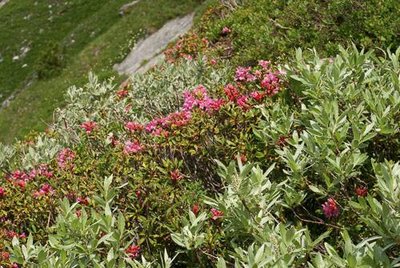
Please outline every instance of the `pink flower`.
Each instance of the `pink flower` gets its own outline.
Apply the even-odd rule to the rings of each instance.
[[[256,80],[256,76],[250,73],[251,67],[243,68],[245,67],[238,67],[236,70],[235,77],[235,81],[244,82],[251,82]]]
[[[77,197],[76,201],[80,204],[83,205],[87,205],[85,206],[89,205],[89,198],[87,197]]]
[[[60,151],[57,157],[57,162],[59,167],[63,169],[67,168],[68,167],[73,167],[73,165],[72,163],[75,157],[75,153],[70,149],[68,148],[64,148],[64,149]]]
[[[187,111],[180,111],[182,112],[177,112],[171,113],[163,119],[162,126],[164,127],[177,126],[179,127],[184,126],[188,124],[191,118],[191,112]]]
[[[210,62],[211,65],[216,65],[217,64],[217,60],[213,59],[211,59]]]
[[[226,95],[230,101],[235,101],[238,97],[240,94],[237,88],[231,84],[229,84],[224,87],[224,91]]]
[[[117,96],[121,99],[126,98],[124,97],[128,96],[128,90],[124,89],[119,90],[117,92]]]
[[[133,259],[137,258],[140,254],[140,250],[141,250],[140,246],[136,245],[132,245],[130,246],[125,250],[126,254],[128,254],[129,257]]]
[[[364,197],[367,196],[368,192],[368,189],[366,187],[362,186],[358,186],[355,190],[356,195],[360,197]]]
[[[0,259],[5,260],[9,260],[10,256],[10,253],[6,251],[2,251],[0,257],[1,255]]]
[[[129,141],[126,141],[124,147],[124,153],[127,154],[135,153],[140,152],[143,148],[138,141],[133,142]]]
[[[88,122],[85,122],[81,124],[81,128],[85,129],[86,133],[89,134],[94,130],[97,125],[96,122],[90,121],[86,121]]]
[[[258,102],[261,102],[264,98],[266,95],[266,93],[258,91],[255,91],[251,93],[250,96],[255,100]]]
[[[16,185],[23,189],[26,187],[26,181],[24,180],[17,180],[16,183]]]
[[[339,216],[340,210],[337,203],[334,198],[330,198],[323,204],[322,205],[322,209],[324,213],[325,217],[330,218]]]
[[[215,221],[223,217],[223,212],[214,208],[210,208],[212,209],[210,211],[212,215],[211,219]]]
[[[230,33],[231,33],[231,29],[225,26],[224,28],[223,26],[222,33],[222,34],[226,35]]]
[[[198,204],[194,204],[192,208],[192,212],[197,216],[199,212],[200,208]]]
[[[47,165],[43,164],[39,166],[39,170],[38,170],[40,175],[46,177],[46,178],[50,178],[54,176],[54,173],[50,170],[49,170]]]
[[[208,105],[207,107],[206,107],[208,111],[216,111],[220,110],[220,109],[225,103],[226,102],[222,99],[215,99],[217,100],[212,100]]]
[[[144,129],[142,128],[144,128],[142,124],[134,122],[127,122],[124,127],[125,127],[125,129],[130,131],[131,132],[140,131]]]
[[[279,85],[280,80],[279,77],[274,74],[270,73],[268,73],[268,74],[264,76],[264,78],[261,82],[261,87],[266,90],[266,92],[268,96],[272,96],[278,93],[280,88]]]
[[[35,192],[34,192],[33,196],[37,198],[43,196],[48,195],[52,195],[54,192],[53,188],[48,184],[43,184],[40,190]]]
[[[4,197],[6,194],[6,192],[3,187],[0,187],[0,198]]]
[[[170,174],[171,180],[175,183],[182,179],[183,177],[179,170],[177,169],[175,170],[170,172]]]
[[[247,108],[251,108],[250,107],[248,103],[248,99],[247,96],[243,95],[237,99],[237,105],[239,106],[244,110],[249,109]]]
[[[268,69],[270,62],[265,60],[260,60],[259,62],[259,66],[261,66],[264,70]]]

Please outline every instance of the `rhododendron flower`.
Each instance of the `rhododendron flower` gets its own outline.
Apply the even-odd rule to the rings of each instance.
[[[128,131],[133,132],[143,130],[143,128],[144,128],[142,124],[135,122],[126,122],[124,126],[126,130],[130,130]]]
[[[197,216],[199,212],[200,208],[198,204],[194,204],[192,208],[192,212]]]
[[[64,148],[66,149],[61,150],[58,155],[57,158],[57,162],[59,167],[63,169],[68,168],[66,167],[71,167],[73,166],[72,163],[75,157],[75,153],[70,149],[68,148]]]
[[[128,247],[125,251],[128,256],[133,259],[137,258],[140,254],[140,250],[141,250],[140,246],[136,245],[132,245]]]
[[[279,92],[279,77],[271,73],[268,73],[261,82],[261,87],[266,90],[267,95],[269,96],[273,96]]]
[[[238,106],[239,106],[244,110],[248,109],[250,107],[248,103],[248,97],[244,95],[243,95],[239,97],[236,102]]]
[[[2,251],[1,254],[1,259],[4,260],[9,260],[10,256],[10,253],[6,251]]]
[[[216,111],[220,110],[220,109],[225,103],[226,102],[222,99],[215,99],[217,100],[212,100],[208,105],[207,107],[206,107],[208,111]]]
[[[231,33],[231,29],[225,26],[224,28],[223,26],[222,33],[223,34],[225,35]]]
[[[193,60],[193,56],[188,54],[184,54],[183,57],[187,60]]]
[[[19,170],[15,170],[15,171],[11,173],[11,175],[12,179],[17,180],[21,179],[22,180],[28,180],[29,178],[29,176],[25,173]]]
[[[362,186],[357,186],[359,187],[356,187],[355,191],[357,196],[362,197],[363,197],[367,196],[368,192],[368,189],[366,187]]]
[[[258,102],[262,101],[266,95],[266,93],[258,91],[256,91],[251,93],[250,92],[250,96],[255,100]]]
[[[224,87],[224,91],[226,95],[230,101],[234,101],[238,98],[240,94],[237,88],[231,84],[229,84]]]
[[[268,69],[270,62],[265,60],[260,60],[258,64],[260,65],[258,66],[261,66],[264,70]]]
[[[139,199],[141,196],[141,191],[139,190],[138,189],[135,193],[136,197]]]
[[[87,197],[78,197],[76,200],[79,204],[83,205],[87,205],[85,206],[89,205],[89,198]]]
[[[157,137],[165,137],[165,138],[169,136],[169,132],[161,128],[158,128],[151,132],[151,135]]]
[[[339,216],[340,210],[337,203],[334,198],[330,198],[323,204],[322,205],[322,209],[324,213],[325,217],[330,218]]]
[[[217,64],[217,60],[213,59],[211,59],[210,62],[211,65],[216,65]]]
[[[43,176],[47,178],[49,178],[53,177],[54,174],[53,173],[46,164],[40,164],[38,168],[36,169],[36,173],[39,175]]]
[[[126,98],[124,97],[128,96],[128,90],[124,89],[119,90],[117,92],[117,96],[121,99]]]
[[[222,106],[223,102],[222,100],[218,99],[213,99],[208,96],[206,88],[202,85],[198,85],[193,91],[185,91],[183,94],[184,99],[183,110],[184,112],[188,112],[192,110],[193,108],[198,107],[203,110],[208,111],[212,111],[217,110]]]
[[[244,82],[251,82],[256,80],[256,76],[250,73],[251,67],[246,67],[248,68],[242,67],[238,67],[236,70],[235,77],[235,81]]]
[[[126,141],[124,147],[124,153],[127,154],[135,153],[140,152],[143,148],[138,141],[133,142],[129,141]]]
[[[19,265],[18,264],[14,262],[11,266],[11,268],[19,268]]]
[[[178,181],[182,179],[183,177],[179,170],[177,169],[175,170],[170,172],[170,176],[172,181],[176,183]]]
[[[4,197],[6,194],[6,193],[3,187],[0,187],[0,198]]]
[[[210,208],[212,209],[210,211],[212,215],[211,219],[215,221],[223,217],[223,212],[214,208]]]
[[[29,173],[29,175],[28,175],[30,180],[34,180],[32,179],[36,178],[37,175],[40,175],[38,171],[36,169],[32,169]]]
[[[26,181],[24,180],[17,180],[16,183],[16,185],[20,187],[21,188],[25,188],[26,184]]]
[[[50,195],[54,193],[54,191],[52,187],[48,184],[44,184],[39,191],[34,192],[34,197],[37,197],[35,198],[46,195]]]
[[[162,125],[164,127],[168,126],[172,126],[172,125],[180,127],[188,124],[191,118],[191,112],[187,111],[183,111],[179,112],[175,112],[170,114],[163,120]]]
[[[94,130],[97,125],[95,122],[91,121],[86,121],[88,122],[85,122],[81,124],[81,128],[85,129],[86,133],[89,134]]]

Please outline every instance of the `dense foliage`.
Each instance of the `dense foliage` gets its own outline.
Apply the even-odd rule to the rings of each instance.
[[[36,137],[8,146],[0,145],[0,176],[4,178],[0,185],[0,264],[16,267],[256,267],[400,267],[400,169],[399,156],[400,80],[400,49],[374,52],[357,48],[358,43],[347,48],[335,45],[336,56],[326,57],[327,47],[316,46],[322,50],[322,55],[313,50],[295,50],[295,56],[280,66],[256,57],[256,46],[251,46],[251,53],[235,48],[240,30],[233,24],[226,24],[236,13],[238,25],[242,25],[240,13],[255,6],[249,1],[241,8],[236,1],[223,1],[224,20],[212,19],[201,24],[203,28],[172,45],[166,53],[169,62],[144,75],[135,75],[116,89],[112,80],[100,82],[96,76],[90,75],[89,83],[83,88],[71,87],[67,95],[68,106],[55,112],[54,126]],[[251,66],[237,65],[242,52],[244,62],[251,58]],[[332,5],[344,4],[353,1],[332,1]],[[216,40],[209,36],[218,28]],[[288,6],[297,1],[287,1]],[[396,36],[388,30],[388,36]],[[206,31],[210,38],[202,36]]]

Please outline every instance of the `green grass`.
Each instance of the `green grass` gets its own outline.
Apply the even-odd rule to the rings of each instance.
[[[70,9],[64,12],[71,14],[58,24],[63,26],[63,33],[51,33],[52,38],[66,48],[66,67],[55,77],[45,80],[34,80],[33,84],[20,92],[7,108],[0,110],[0,142],[11,143],[17,138],[22,138],[31,131],[43,131],[51,122],[54,109],[64,104],[64,94],[70,85],[83,85],[87,80],[87,74],[91,71],[95,72],[100,78],[105,78],[118,75],[113,71],[112,66],[123,59],[136,39],[146,33],[153,32],[162,26],[166,21],[193,11],[203,1],[199,0],[147,0],[139,2],[127,15],[120,17],[118,11],[122,4],[130,1],[98,1],[91,5],[84,4],[85,1],[74,1],[74,10],[81,10],[81,16],[68,13]],[[32,68],[18,68],[8,58],[1,66],[13,65],[8,70],[0,69],[1,81],[0,88],[2,92],[11,92],[22,85],[33,73]],[[12,20],[11,15],[12,10],[19,12],[20,16],[30,12],[36,15],[35,11],[22,4],[16,4],[12,6],[5,6],[0,15],[3,21]],[[19,27],[10,27],[9,37],[15,31],[23,30],[28,31],[26,24]],[[32,49],[20,64],[30,59],[30,62],[34,62]],[[47,24],[42,20],[37,19],[37,25],[32,27],[36,29],[40,23]],[[36,33],[31,33],[33,38],[44,38]],[[40,48],[37,53],[36,58],[40,58],[40,54],[45,48]],[[76,42],[69,46],[72,33]],[[40,40],[37,44],[49,44],[44,40]],[[2,82],[9,76],[10,83]],[[6,38],[2,32],[0,39]],[[82,2],[80,7],[77,3]],[[3,84],[7,84],[6,88]]]

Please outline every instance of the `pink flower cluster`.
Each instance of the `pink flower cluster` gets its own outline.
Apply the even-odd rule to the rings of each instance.
[[[238,67],[236,70],[235,77],[235,81],[242,82],[252,82],[256,80],[258,78],[253,74],[251,72],[251,67],[246,67],[248,68],[242,67]]]
[[[191,111],[196,107],[197,107],[203,110],[210,112],[219,110],[224,103],[224,100],[220,99],[213,99],[209,97],[206,89],[203,85],[199,85],[192,91],[186,91],[183,93],[184,101],[183,107],[183,111]]]
[[[2,187],[0,187],[0,198],[4,197],[6,194],[6,192],[4,188]]]
[[[126,130],[127,130],[133,133],[133,132],[138,131],[144,130],[142,129],[144,128],[142,124],[135,122],[126,122],[124,126]]]
[[[124,153],[127,154],[135,153],[139,152],[143,150],[143,148],[138,141],[133,142],[131,141],[126,141],[124,145]]]
[[[340,212],[340,210],[338,205],[334,198],[330,198],[323,204],[322,205],[322,209],[324,213],[325,217],[329,218],[338,217]]]
[[[73,166],[73,161],[75,157],[75,153],[70,149],[68,148],[64,148],[64,149],[60,151],[57,157],[57,161],[58,165],[61,169],[72,168]]]
[[[25,188],[27,182],[33,180],[38,176],[42,176],[48,178],[54,177],[53,176],[53,172],[50,170],[46,164],[40,164],[35,170],[35,168],[25,172],[20,170],[16,170],[6,177],[7,180],[11,182],[15,185],[20,187],[21,188]]]
[[[211,219],[215,221],[223,217],[223,212],[217,209],[213,208],[212,207],[210,211],[212,215]]]
[[[76,200],[76,202],[82,205],[87,205],[85,206],[89,205],[89,198],[87,197],[77,197]]]
[[[223,35],[227,35],[227,34],[231,33],[231,29],[226,26],[224,27],[223,28],[221,32]]]
[[[261,82],[261,88],[263,88],[268,96],[273,96],[279,92],[280,88],[280,78],[276,75],[278,74],[271,73],[267,73],[269,74],[266,74]]]
[[[128,96],[128,92],[129,94],[128,90],[124,89],[120,89],[122,90],[118,90],[117,93],[116,93],[119,98],[122,99]]]
[[[97,124],[96,122],[90,121],[86,121],[81,124],[81,128],[85,129],[86,133],[89,134],[96,128]]]
[[[132,245],[128,247],[125,251],[128,256],[132,259],[133,259],[137,258],[140,254],[140,250],[141,250],[140,246],[136,245]]]
[[[5,232],[5,236],[10,239],[14,238],[15,237],[22,239],[23,239],[27,238],[26,234],[23,232],[20,234],[17,233],[17,232],[10,230],[6,230]]]
[[[190,121],[191,117],[191,113],[188,111],[179,111],[181,112],[177,112],[171,113],[165,117],[161,118],[157,118],[148,123],[145,128],[146,132],[150,133],[154,136],[164,136],[164,137],[168,136],[168,129],[174,126],[179,127],[187,125]]]
[[[44,184],[43,184],[39,191],[34,192],[33,196],[36,198],[43,196],[52,195],[54,192],[53,188],[48,184],[46,183]]]
[[[183,176],[178,169],[175,170],[170,172],[170,176],[172,181],[175,183],[182,179],[183,177]]]

